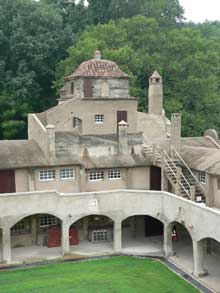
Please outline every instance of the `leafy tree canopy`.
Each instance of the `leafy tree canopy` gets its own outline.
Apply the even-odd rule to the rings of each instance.
[[[183,134],[188,136],[201,135],[208,128],[220,128],[220,91],[219,82],[220,46],[219,37],[207,37],[203,27],[192,27],[175,28],[164,31],[160,31],[160,25],[156,19],[148,18],[142,16],[138,16],[130,19],[122,19],[117,22],[110,21],[110,23],[90,28],[82,34],[78,42],[68,50],[69,55],[64,61],[60,62],[57,68],[57,77],[55,85],[58,90],[62,85],[64,77],[72,72],[84,60],[89,59],[93,56],[93,52],[97,49],[102,51],[103,58],[116,61],[122,69],[130,75],[130,94],[139,97],[139,110],[146,110],[146,106],[148,82],[148,78],[156,68],[163,75],[164,79],[164,105],[168,116],[173,112],[182,112],[183,120]]]

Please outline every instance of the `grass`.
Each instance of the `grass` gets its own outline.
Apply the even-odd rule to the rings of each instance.
[[[0,272],[0,292],[3,293],[54,293],[82,292],[95,293],[101,292],[122,293],[137,293],[141,292],[154,293],[196,293],[200,292],[188,283],[168,269],[166,266],[155,260],[141,259],[129,257],[113,257],[106,259],[94,260],[76,263],[71,263],[53,264],[45,266],[41,266],[28,269],[19,269],[12,271],[4,271]]]

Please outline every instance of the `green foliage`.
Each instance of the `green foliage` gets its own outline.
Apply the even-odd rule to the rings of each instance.
[[[139,97],[139,110],[146,110],[146,100],[148,84],[148,78],[156,68],[163,75],[164,79],[164,99],[165,109],[169,117],[172,112],[182,112],[183,116],[183,135],[201,135],[208,128],[220,128],[220,121],[218,117],[220,113],[220,91],[219,82],[220,46],[219,37],[207,37],[204,28],[195,26],[181,27],[165,30],[160,30],[160,23],[155,19],[138,16],[130,19],[122,19],[117,22],[112,22],[102,25],[98,25],[89,29],[82,34],[78,42],[68,50],[70,56],[58,64],[55,86],[59,89],[63,83],[63,78],[75,69],[83,60],[90,59],[95,49],[100,49],[104,58],[116,61],[123,70],[130,75],[130,94]],[[212,27],[212,35],[214,35]]]

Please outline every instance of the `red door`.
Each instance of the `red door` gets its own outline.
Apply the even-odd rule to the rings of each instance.
[[[13,170],[3,170],[5,171],[0,171],[0,193],[11,193],[15,192],[15,171]]]
[[[76,229],[77,228],[70,228],[69,235],[69,240],[70,238],[69,243],[71,245],[77,245],[79,244],[79,240],[78,233]]]
[[[60,247],[61,245],[61,237],[62,239],[61,231],[61,227],[52,227],[48,229],[48,247]],[[79,243],[78,233],[76,229],[77,228],[70,228],[69,233],[69,244],[72,245],[78,245]]]
[[[48,229],[48,247],[60,247],[61,245],[61,228],[59,227],[53,227]]]

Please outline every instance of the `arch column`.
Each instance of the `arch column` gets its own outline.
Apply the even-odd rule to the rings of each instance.
[[[11,235],[10,228],[8,227],[3,227],[2,230],[2,256],[3,262],[7,264],[11,263]]]
[[[69,224],[64,221],[62,221],[62,239],[61,237],[62,241],[62,253],[63,255],[68,254],[70,253],[69,236]]]
[[[120,252],[122,247],[122,223],[121,221],[117,221],[115,222],[114,223],[114,232],[113,236],[114,242],[114,249],[116,252]]]
[[[163,249],[166,257],[169,257],[174,255],[172,239],[172,225],[164,225],[164,247]]]
[[[204,245],[203,241],[197,241],[193,240],[193,272],[194,276],[199,277],[204,276],[208,274],[207,270],[204,270],[203,268],[204,250]]]

